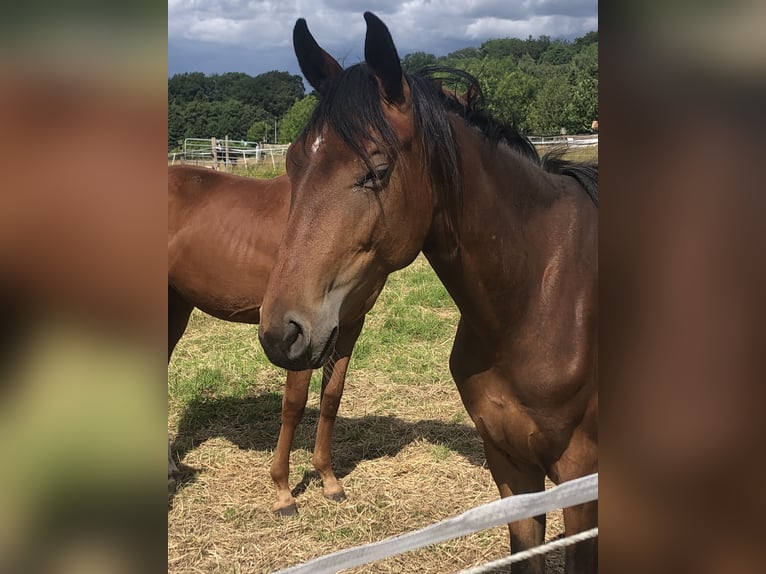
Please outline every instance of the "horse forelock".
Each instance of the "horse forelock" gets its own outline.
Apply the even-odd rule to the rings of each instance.
[[[397,162],[402,150],[402,143],[386,117],[377,80],[371,71],[363,62],[345,69],[342,74],[330,80],[302,134],[303,143],[311,149],[326,127],[330,129],[358,156],[372,169],[371,160],[368,150],[371,142],[386,155],[391,163]],[[415,130],[420,140],[425,163],[422,167],[427,171],[435,188],[452,197],[459,197],[462,187],[462,173],[460,169],[459,150],[451,129],[446,108],[440,100],[439,92],[432,80],[405,74],[412,96],[413,111]]]
[[[356,155],[362,159],[369,169],[373,168],[368,145],[372,143],[386,155],[391,163],[395,162],[399,153],[400,145],[396,134],[386,119],[380,99],[377,81],[364,64],[357,64],[345,70],[336,77],[329,80],[324,93],[320,97],[318,103],[301,136],[304,145],[316,143],[326,129],[332,130]]]

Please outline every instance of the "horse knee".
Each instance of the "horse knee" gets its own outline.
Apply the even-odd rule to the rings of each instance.
[[[284,398],[282,408],[282,424],[297,424],[302,418],[304,414],[306,405],[306,399],[298,399],[286,397]]]

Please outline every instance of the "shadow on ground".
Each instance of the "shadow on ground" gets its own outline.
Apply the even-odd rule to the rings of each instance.
[[[280,425],[282,395],[274,392],[245,398],[195,399],[183,413],[171,450],[180,470],[170,494],[190,482],[194,482],[199,471],[182,463],[186,454],[209,439],[218,437],[225,438],[242,449],[272,451],[276,446]],[[391,416],[368,415],[360,418],[337,417],[335,425],[333,447],[333,467],[339,479],[346,476],[362,461],[395,455],[415,440],[425,440],[435,445],[441,445],[463,456],[474,465],[484,465],[484,456],[480,440],[473,426],[461,423],[448,423],[438,420],[407,421]],[[304,449],[313,452],[315,431],[319,414],[319,409],[307,407],[294,439],[293,450]],[[315,477],[315,472],[308,471],[292,493],[300,494]]]

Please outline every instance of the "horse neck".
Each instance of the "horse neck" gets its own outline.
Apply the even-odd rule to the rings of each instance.
[[[478,323],[483,331],[507,329],[509,317],[520,317],[541,278],[550,246],[546,240],[550,210],[562,191],[557,177],[544,172],[541,167],[505,145],[491,146],[483,135],[460,120],[452,123],[460,146],[464,183],[462,207],[453,221],[454,234],[450,235],[443,223],[446,214],[437,211],[431,232],[423,252],[458,306],[464,319]]]

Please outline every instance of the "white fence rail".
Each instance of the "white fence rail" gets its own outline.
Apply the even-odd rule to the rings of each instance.
[[[553,146],[580,147],[598,146],[598,134],[594,134],[592,135],[556,136],[548,137],[530,137],[529,139],[532,144],[536,146]]]
[[[248,165],[248,161],[256,162],[270,158],[274,164],[274,156],[284,156],[289,145],[266,144],[241,140],[231,140],[227,138],[185,138],[182,151],[168,153],[168,162],[172,165],[176,163],[192,163],[198,165],[206,165],[217,168],[221,165],[232,165],[239,164]]]
[[[366,564],[426,546],[519,520],[540,515],[553,510],[589,502],[598,499],[598,473],[563,483],[547,491],[516,495],[479,506],[455,517],[431,525],[422,529],[381,541],[339,551],[310,561],[306,563],[279,571],[274,574],[333,574],[341,570]],[[581,539],[596,536],[597,529],[580,534]]]
[[[265,144],[240,140],[235,140],[212,138],[185,138],[182,151],[168,153],[168,161],[171,165],[177,163],[193,163],[199,165],[208,165],[217,169],[219,165],[228,165],[243,164],[247,167],[248,161],[257,162],[270,158],[274,164],[274,157],[285,155],[289,145]],[[589,147],[598,145],[598,134],[588,135],[542,137],[533,136],[529,138],[533,145],[541,146]]]

